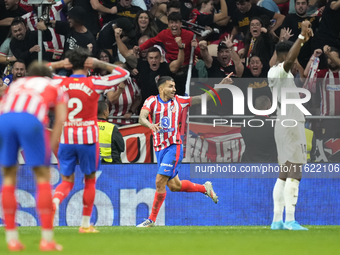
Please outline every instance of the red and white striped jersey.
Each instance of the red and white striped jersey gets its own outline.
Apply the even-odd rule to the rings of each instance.
[[[125,80],[129,77],[129,72],[121,68],[117,67],[112,74],[100,77],[96,76],[85,77],[84,75],[73,75],[69,77],[64,77],[56,76],[55,79],[59,79],[61,88],[68,93],[69,97],[68,106],[68,118],[64,125],[63,131],[61,136],[60,143],[65,144],[92,144],[98,142],[97,110],[100,93]]]
[[[189,97],[176,95],[175,97],[167,102],[164,102],[159,96],[150,96],[144,103],[142,109],[147,109],[150,113],[149,117],[151,123],[159,123],[162,128],[159,132],[153,132],[154,143],[154,147],[156,151],[162,150],[168,147],[172,144],[183,144],[180,136],[179,123],[181,120],[182,113],[184,108],[191,105],[191,98]]]
[[[68,99],[67,94],[62,91],[57,82],[49,78],[43,77],[28,77],[26,78],[21,78],[12,83],[7,92],[4,96],[0,103],[0,114],[12,112],[26,112],[37,117],[37,119],[45,125],[49,124],[48,123],[48,116],[47,116],[49,109],[54,108],[57,104],[62,103],[66,104]]]
[[[338,72],[332,72],[332,71],[328,69],[324,69],[322,70],[318,70],[317,75],[317,77],[323,82],[320,82],[321,98],[321,115],[328,115],[333,116],[340,115],[340,78],[339,80],[340,75],[340,71]]]
[[[112,105],[112,109],[110,113],[110,116],[123,116],[130,110],[131,106],[134,102],[136,99],[136,97],[141,96],[141,91],[134,79],[128,78],[125,82],[124,80],[125,85],[125,89],[121,94],[118,99],[117,103],[116,103]],[[109,122],[116,124],[131,124],[135,123],[133,120],[129,119],[110,119]],[[116,91],[118,88],[119,84],[118,84],[111,89],[104,92],[104,94],[106,94],[110,91]]]
[[[34,9],[33,8],[32,4],[30,4],[29,5],[28,0],[20,0],[19,5],[21,7],[28,12],[30,12]]]
[[[43,42],[46,50],[50,49],[59,50],[63,50],[64,48],[64,44],[65,38],[63,35],[57,34],[53,28],[48,28],[50,31],[52,35],[52,41],[47,42]],[[32,31],[33,31],[37,30],[36,26],[37,20],[37,15],[36,13],[32,11],[22,16],[22,18],[26,21],[27,25],[28,28]],[[50,13],[50,18],[53,20],[59,21],[61,20],[60,13],[63,7],[62,3],[61,1],[51,6]]]

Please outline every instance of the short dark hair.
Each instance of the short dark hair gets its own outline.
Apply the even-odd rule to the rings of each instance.
[[[19,24],[23,24],[26,28],[26,23],[24,19],[21,17],[15,17],[11,23],[10,27],[11,25],[11,27]]]
[[[236,0],[236,3],[239,3],[250,2],[250,0]]]
[[[285,41],[277,43],[277,44],[275,48],[277,54],[281,54],[288,53],[291,48],[292,47],[294,43],[290,41]]]
[[[98,106],[97,115],[99,116],[104,114],[104,111],[106,111],[108,107],[108,103],[105,101],[98,101]]]
[[[68,58],[73,67],[72,66],[72,70],[77,70],[84,69],[84,64],[87,58],[91,56],[91,54],[88,49],[82,48],[80,46],[80,48],[73,50],[68,51],[66,54],[66,58]]]
[[[149,48],[147,53],[156,52],[158,52],[161,56],[161,53],[159,49],[157,47],[153,46]]]
[[[309,3],[309,0],[306,0],[308,6]],[[296,0],[294,0],[294,5],[296,5]]]
[[[251,59],[255,57],[258,57],[260,60],[262,64],[263,62],[260,56],[259,56],[255,54],[256,55],[251,55],[249,58],[249,64],[251,60]]]
[[[260,22],[262,27],[266,27],[265,26],[263,22],[262,18],[261,18],[257,16],[253,17],[252,17],[249,22],[249,26],[250,24],[253,20],[258,20]]]
[[[36,76],[47,77],[52,78],[52,73],[49,67],[46,66],[47,62],[45,62],[39,63],[39,62],[35,60],[29,66],[27,72],[28,70],[28,76]]]
[[[168,81],[174,81],[174,79],[172,77],[168,76],[162,76],[158,79],[157,84],[157,86],[160,87],[160,86]]]
[[[180,12],[171,12],[173,13],[169,14],[168,19],[168,21],[173,21],[175,22],[180,21],[180,22],[182,21],[182,17]]]
[[[182,4],[178,1],[171,1],[167,3],[167,12],[169,12],[170,8],[173,8],[180,9],[181,5]]]
[[[21,63],[25,65],[25,69],[26,68],[26,64],[24,60],[20,59],[17,59],[13,64],[12,66],[14,66],[15,63]]]

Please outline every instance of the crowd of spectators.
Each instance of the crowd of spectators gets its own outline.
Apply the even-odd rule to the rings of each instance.
[[[97,58],[126,67],[131,72],[131,78],[103,94],[110,106],[110,116],[119,116],[125,119],[113,119],[114,123],[121,125],[135,123],[131,116],[138,113],[143,101],[150,96],[158,93],[156,82],[160,76],[171,76],[175,80],[177,93],[184,96],[192,46],[194,50],[192,77],[207,82],[207,78],[222,78],[233,72],[234,83],[246,92],[248,87],[254,88],[253,97],[265,95],[271,98],[271,93],[268,87],[267,72],[275,62],[275,43],[285,40],[295,41],[299,34],[302,20],[307,20],[311,22],[315,36],[303,46],[292,73],[297,79],[297,86],[309,88],[313,95],[308,107],[313,114],[330,115],[340,115],[340,61],[339,57],[340,41],[340,0],[194,0],[156,0],[152,1],[132,0],[71,0],[51,1],[51,5],[43,5],[43,17],[38,21],[36,5],[30,6],[26,0],[0,0],[0,61],[3,83],[2,87],[9,86],[12,80],[25,75],[25,68],[34,60],[38,58],[38,52],[42,51],[43,60],[50,61],[63,59],[66,51],[81,47],[86,48]],[[232,114],[232,100],[225,99],[223,114]],[[38,47],[38,30],[42,30],[43,46]],[[105,70],[93,70],[93,74],[103,76],[107,74]],[[68,75],[69,70],[57,70],[60,75]],[[245,81],[238,78],[252,78]]]

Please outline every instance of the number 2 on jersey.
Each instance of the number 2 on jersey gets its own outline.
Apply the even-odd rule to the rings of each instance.
[[[71,109],[75,106],[73,105],[76,104],[76,108],[70,112],[69,111],[68,118],[71,121],[81,121],[84,119],[80,118],[73,118],[83,109],[83,105],[81,100],[77,98],[70,98],[68,102],[68,108]]]

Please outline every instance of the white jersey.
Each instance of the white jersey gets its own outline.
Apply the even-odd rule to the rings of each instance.
[[[277,113],[278,119],[293,119],[297,121],[305,121],[304,115],[299,108],[292,104],[288,104],[286,107],[286,115],[281,115],[281,88],[297,88],[294,81],[294,77],[290,71],[287,73],[284,69],[284,62],[281,63],[270,68],[268,75],[269,86],[272,91],[274,87],[278,89],[278,102]],[[287,93],[287,99],[300,99],[300,96],[298,92]]]

